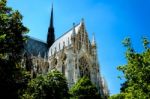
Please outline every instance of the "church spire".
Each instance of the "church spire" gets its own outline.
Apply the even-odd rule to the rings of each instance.
[[[53,28],[54,28],[53,23],[53,4],[52,2],[51,14],[50,23],[50,27]]]
[[[47,40],[48,48],[51,47],[52,43],[53,44],[55,40],[54,28],[53,21],[53,4],[52,2],[51,14],[50,23],[50,27],[49,25],[48,31]]]

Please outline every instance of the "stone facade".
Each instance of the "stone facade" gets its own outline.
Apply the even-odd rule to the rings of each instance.
[[[63,73],[66,77],[68,81],[69,87],[70,87],[75,83],[77,82],[80,77],[87,76],[91,79],[93,83],[97,85],[97,87],[101,87],[100,82],[101,79],[99,71],[99,66],[97,58],[96,44],[94,38],[92,42],[92,44],[90,41],[88,37],[87,30],[86,32],[85,26],[83,21],[81,21],[80,24],[76,25],[77,26],[73,25],[73,28],[67,32],[62,36],[56,40],[50,48],[48,54],[49,69],[51,70],[56,68],[58,70]]]

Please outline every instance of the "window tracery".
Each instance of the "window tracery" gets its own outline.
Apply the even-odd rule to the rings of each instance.
[[[80,75],[81,77],[86,76],[90,78],[90,74],[89,65],[87,61],[84,57],[83,57],[79,59],[79,63]]]

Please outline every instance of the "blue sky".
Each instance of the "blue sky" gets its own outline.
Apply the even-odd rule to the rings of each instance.
[[[124,81],[119,79],[118,80],[117,76],[121,75],[121,72],[117,71],[116,67],[120,65],[124,65],[126,63],[125,56],[125,49],[121,43],[125,37],[131,37],[133,45],[138,52],[142,51],[141,37],[146,35],[149,39],[150,37],[150,0],[54,0],[54,20],[55,32],[56,38],[60,36],[72,27],[73,22],[78,23],[81,21],[81,18],[84,18],[87,30],[89,34],[89,38],[92,39],[93,32],[95,33],[98,50],[98,57],[102,76],[104,76],[108,84],[108,87],[110,91],[110,94],[114,94],[119,93],[120,83]],[[46,41],[46,38],[49,24],[51,7],[52,0],[8,0],[8,5],[12,7],[17,10],[19,10],[24,17],[23,20],[24,25],[30,29],[29,35],[36,38]]]

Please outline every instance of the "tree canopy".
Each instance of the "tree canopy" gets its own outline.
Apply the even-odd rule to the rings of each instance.
[[[69,98],[68,87],[67,82],[63,74],[56,70],[55,70],[51,72],[48,72],[50,73],[43,75],[45,74],[37,76],[36,78],[31,80],[28,85],[27,91],[26,92],[23,96],[22,98],[25,99],[31,98],[32,99],[67,99]]]
[[[24,40],[23,34],[27,33],[28,31],[28,29],[23,25],[22,20],[22,15],[16,9],[16,11],[11,8],[12,7],[7,7],[7,1],[5,0],[0,0],[0,93],[1,91],[0,97],[6,97],[4,98],[10,97],[16,99],[14,98],[18,98],[18,93],[20,88],[21,89],[24,85],[25,87],[25,82],[27,81],[26,77],[28,78],[25,71],[20,67],[21,53],[25,39]]]
[[[72,93],[72,98],[75,99],[100,99],[100,96],[97,89],[95,85],[93,85],[89,78],[84,76],[83,78],[79,79],[79,80],[70,90],[71,95]]]
[[[111,99],[115,99],[115,98],[112,97],[117,97],[116,99],[149,99],[150,97],[150,65],[150,52],[149,43],[148,39],[144,38],[143,39],[144,51],[140,53],[136,52],[135,49],[134,50],[130,41],[130,38],[126,38],[123,43],[124,43],[125,47],[127,47],[126,55],[127,63],[127,64],[118,67],[118,70],[122,71],[126,80],[122,85],[121,89],[121,93],[117,95],[112,96]],[[124,97],[122,98],[117,98],[119,97]]]
[[[13,56],[13,58],[14,58],[18,57],[18,53],[20,53],[23,47],[23,44],[25,40],[23,37],[23,33],[24,34],[28,32],[28,30],[22,23],[22,15],[18,12],[20,11],[14,10],[10,7],[7,7],[6,4],[7,4],[6,0],[1,0],[0,3],[0,43],[1,47],[0,50],[0,54],[4,54],[3,55],[7,53],[8,54]]]

